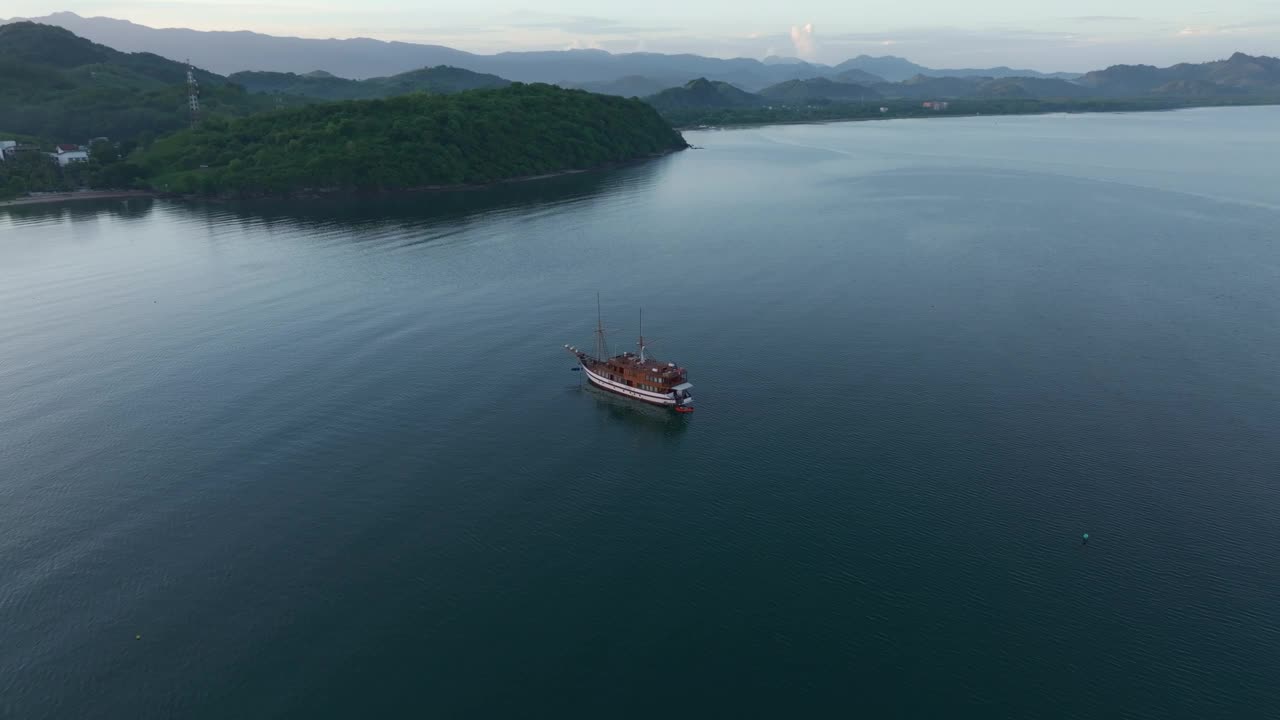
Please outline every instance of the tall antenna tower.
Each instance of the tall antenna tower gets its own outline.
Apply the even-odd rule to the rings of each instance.
[[[192,126],[196,125],[199,119],[199,87],[195,75],[193,67],[188,59],[187,79],[188,97],[188,102],[190,117],[190,122]]]

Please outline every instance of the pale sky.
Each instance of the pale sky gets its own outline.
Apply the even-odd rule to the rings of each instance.
[[[1085,71],[1117,63],[1168,64],[1216,59],[1237,51],[1280,56],[1280,0],[968,0],[901,0],[863,4],[846,0],[793,0],[766,4],[740,0],[649,0],[625,3],[606,0],[547,0],[535,6],[517,4],[514,0],[363,0],[357,3],[328,0],[65,0],[59,8],[87,16],[109,16],[156,27],[186,27],[205,30],[251,30],[270,34],[309,37],[361,37],[438,44],[481,53],[528,49],[598,48],[613,51],[687,52],[722,57],[796,56],[832,64],[857,54],[898,55],[932,67],[1014,66],[1043,70]],[[48,0],[4,0],[2,13],[11,17],[44,15],[53,11]]]

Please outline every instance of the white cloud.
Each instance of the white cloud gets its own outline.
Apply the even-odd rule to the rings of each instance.
[[[804,59],[809,60],[813,59],[816,53],[816,44],[814,34],[814,27],[811,22],[801,26],[792,26],[790,32],[791,39],[797,56]]]

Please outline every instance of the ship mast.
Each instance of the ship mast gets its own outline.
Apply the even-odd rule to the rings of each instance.
[[[639,357],[640,362],[642,363],[646,362],[646,347],[643,334],[643,309],[640,307],[640,312],[639,323],[640,331],[638,343],[639,349],[640,350]]]
[[[597,309],[598,319],[596,333],[596,358],[601,361],[608,360],[608,353],[600,306],[600,295],[598,291],[597,296]]]

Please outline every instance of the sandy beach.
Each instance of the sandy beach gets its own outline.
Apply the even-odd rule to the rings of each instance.
[[[155,197],[155,193],[148,191],[76,191],[60,193],[43,193],[1,201],[0,207],[40,204],[83,200],[145,198]]]

